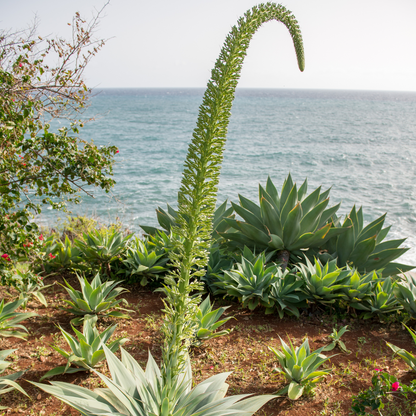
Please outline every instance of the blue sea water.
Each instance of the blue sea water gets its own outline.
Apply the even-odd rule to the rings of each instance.
[[[257,201],[259,183],[265,184],[269,175],[279,190],[289,172],[299,185],[307,178],[309,192],[321,185],[325,189],[331,187],[330,197],[331,205],[342,202],[339,214],[346,215],[354,204],[358,207],[362,205],[366,224],[387,211],[386,225],[392,225],[388,238],[408,238],[404,245],[411,248],[400,260],[406,263],[416,264],[416,102],[416,93],[390,92],[258,89],[238,89],[232,111],[218,194],[219,204],[226,199],[236,201],[239,193]],[[121,152],[116,156],[115,175],[116,185],[111,195],[95,190],[95,198],[84,197],[81,205],[73,207],[73,213],[95,214],[108,221],[118,217],[133,230],[139,231],[139,224],[157,225],[155,210],[158,206],[165,208],[167,203],[175,207],[184,162],[203,96],[204,89],[104,89],[96,92],[84,117],[95,117],[95,121],[86,124],[81,137],[102,145],[115,144]],[[61,215],[47,210],[38,220],[51,224]]]

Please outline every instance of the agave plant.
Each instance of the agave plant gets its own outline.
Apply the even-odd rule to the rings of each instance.
[[[232,331],[229,329],[225,329],[221,331],[215,332],[218,328],[234,317],[226,317],[225,319],[219,320],[222,315],[229,306],[219,308],[212,310],[213,306],[208,295],[205,300],[199,305],[199,309],[197,313],[197,322],[198,322],[195,334],[195,338],[194,345],[199,346],[202,342],[220,336],[227,335]]]
[[[385,343],[392,349],[394,353],[401,357],[409,366],[413,371],[416,371],[416,356],[406,350],[402,348],[400,348],[388,342]],[[410,334],[415,344],[416,344],[416,332],[410,328],[405,325],[404,325]]]
[[[310,350],[309,343],[307,338],[300,347],[294,347],[289,338],[290,347],[279,337],[281,341],[281,351],[275,349],[269,346],[269,348],[276,356],[282,368],[277,368],[278,372],[284,375],[286,379],[291,383],[276,394],[287,394],[291,400],[295,400],[302,396],[304,392],[312,391],[316,383],[325,375],[329,373],[331,369],[318,370],[319,367],[327,360],[334,356],[328,357],[320,353],[324,350],[324,346],[312,352]]]
[[[218,245],[213,245],[211,248],[207,266],[206,274],[200,278],[206,285],[209,290],[213,293],[216,289],[215,283],[220,282],[219,274],[222,275],[224,270],[231,270],[234,264],[234,260],[227,255],[222,252]]]
[[[302,290],[304,286],[305,282],[295,274],[287,269],[283,271],[283,270],[279,268],[276,274],[277,279],[271,285],[269,298],[273,300],[275,304],[275,308],[268,310],[266,308],[266,313],[271,312],[276,309],[282,320],[285,312],[290,315],[294,315],[299,318],[299,308],[306,308],[307,304],[306,300],[307,296]]]
[[[236,416],[251,416],[268,401],[276,397],[272,395],[253,397],[242,395],[225,397],[228,387],[225,381],[230,373],[224,373],[210,377],[192,389],[192,374],[189,356],[177,375],[172,374],[171,367],[161,371],[150,353],[145,372],[131,356],[121,347],[121,362],[107,347],[103,346],[112,380],[95,370],[94,371],[108,387],[98,388],[93,391],[69,383],[59,382],[53,382],[49,385],[31,382],[37,387],[56,397],[85,415],[97,415],[108,416],[112,415],[129,416]],[[162,377],[162,373],[171,375],[166,380]]]
[[[348,331],[348,326],[343,326],[339,331],[335,328],[333,328],[333,332],[328,336],[332,341],[331,343],[324,347],[323,351],[330,351],[337,347],[343,352],[348,353],[352,353],[346,347],[343,341],[340,339],[344,333]]]
[[[117,324],[107,328],[100,334],[96,326],[97,316],[84,320],[83,333],[72,327],[78,339],[73,336],[60,327],[59,328],[64,338],[72,350],[68,352],[55,345],[51,347],[68,360],[66,366],[59,366],[46,373],[39,381],[61,374],[68,373],[68,374],[83,371],[89,371],[93,368],[96,368],[105,358],[103,347],[105,344],[113,353],[129,339],[125,338],[120,338],[107,344],[108,341],[116,329]]]
[[[4,298],[0,304],[0,336],[7,337],[14,337],[24,339],[28,336],[28,332],[27,328],[18,323],[32,317],[39,315],[33,312],[20,313],[14,311],[18,308],[25,302],[25,299],[18,299],[12,302],[4,304]],[[14,329],[18,328],[26,332],[24,332]]]
[[[75,244],[81,251],[87,263],[99,265],[101,272],[105,271],[109,277],[111,274],[111,270],[110,263],[118,258],[127,248],[127,241],[133,236],[131,234],[124,237],[123,233],[114,228],[106,230],[96,230],[87,234],[83,234],[84,241],[78,240],[73,241]]]
[[[338,266],[343,267],[348,264],[354,267],[361,273],[367,273],[375,270],[379,270],[383,269],[383,276],[389,276],[410,270],[415,267],[392,262],[406,252],[409,248],[398,248],[406,239],[401,239],[384,241],[391,227],[383,228],[386,214],[383,215],[364,227],[363,222],[363,212],[361,206],[357,212],[354,205],[351,211],[346,217],[341,227],[336,227],[345,230],[345,232],[335,236],[331,236],[321,248],[326,250],[333,258],[337,258]],[[340,219],[335,216],[332,219],[334,223],[339,223]]]
[[[64,241],[55,241],[55,240],[45,243],[46,249],[44,266],[46,271],[56,270],[63,271],[61,269],[85,271],[88,267],[82,264],[83,258],[83,253],[78,247],[74,246],[66,234]]]
[[[342,288],[341,290],[345,296],[348,303],[353,303],[362,302],[370,296],[372,292],[374,285],[382,279],[379,276],[375,271],[362,275],[356,270],[352,269],[348,275],[345,281],[346,287]]]
[[[410,274],[403,276],[401,281],[397,281],[394,287],[394,293],[398,301],[409,314],[413,319],[416,319],[416,277]]]
[[[25,371],[20,371],[4,376],[0,376],[0,395],[2,395],[15,389],[16,389],[28,397],[29,397],[27,393],[23,390],[23,388],[16,383],[16,380],[22,376]],[[10,349],[6,350],[0,351],[0,374],[4,372],[5,369],[9,367],[11,363],[4,360],[17,349]],[[0,409],[6,409],[8,408],[0,405]]]
[[[365,311],[362,315],[363,319],[367,319],[377,315],[387,314],[396,312],[402,309],[401,305],[398,301],[394,293],[394,289],[396,282],[392,280],[389,276],[388,278],[377,282],[369,297],[366,298],[359,302],[354,302],[350,303],[350,306],[356,309]]]
[[[233,208],[231,207],[227,209],[227,201],[224,201],[215,211],[213,216],[212,223],[213,223],[212,230],[212,238],[215,239],[219,238],[219,232],[225,232],[229,228],[224,219],[228,217],[233,218]],[[174,210],[168,203],[166,211],[159,207],[156,211],[159,224],[167,234],[172,233],[173,227],[178,226],[177,220],[178,216],[178,211]],[[140,225],[145,232],[150,235],[155,235],[159,231],[163,231],[153,227]]]
[[[234,241],[238,245],[245,245],[259,249],[278,250],[278,258],[283,260],[283,268],[285,268],[290,254],[296,257],[296,263],[299,256],[303,256],[300,250],[304,251],[311,248],[318,248],[329,239],[347,230],[336,228],[328,222],[338,209],[340,204],[327,209],[329,201],[329,190],[322,193],[320,187],[307,196],[307,179],[298,190],[289,174],[283,185],[280,196],[269,176],[265,189],[259,184],[259,205],[239,194],[239,204],[231,203],[236,213],[244,220],[242,221],[228,218],[224,219],[235,232],[219,233],[226,239]]]
[[[127,251],[123,264],[127,266],[130,277],[130,281],[137,276],[141,277],[140,285],[146,286],[148,277],[154,277],[161,273],[165,272],[167,269],[164,267],[168,260],[163,250],[159,255],[155,250],[150,249],[145,241],[135,238],[134,242],[130,246]]]
[[[302,264],[296,266],[302,279],[304,280],[305,284],[303,290],[308,296],[308,300],[328,305],[333,304],[341,299],[345,298],[343,291],[349,287],[348,280],[349,270],[343,270],[337,267],[336,260],[329,261],[323,266],[320,261],[315,258],[314,265],[306,257],[306,265]]]
[[[116,308],[120,309],[119,304],[123,303],[127,305],[127,301],[124,299],[115,300],[117,296],[127,291],[127,289],[116,287],[120,282],[108,281],[101,283],[100,275],[98,272],[90,284],[85,277],[77,276],[81,287],[81,291],[74,289],[64,278],[66,286],[62,285],[70,296],[71,300],[63,300],[71,307],[62,309],[81,317],[75,318],[70,323],[76,326],[82,322],[85,316],[94,315],[110,317],[129,318],[129,316],[119,311],[107,311],[112,308]]]
[[[248,260],[243,256],[241,262],[236,264],[236,269],[228,271],[225,269],[223,277],[219,276],[219,281],[213,284],[219,288],[213,294],[225,293],[228,296],[235,297],[242,302],[243,306],[247,306],[252,310],[256,308],[259,304],[267,308],[272,308],[275,302],[269,297],[271,284],[279,278],[277,274],[279,267],[274,264],[268,267],[265,267],[266,258],[262,252],[255,260],[254,264]]]
[[[21,305],[22,309],[26,309],[28,301],[34,296],[42,305],[47,306],[47,302],[44,296],[41,291],[51,286],[51,284],[45,286],[43,282],[43,277],[39,276],[35,274],[30,271],[26,271],[26,272],[16,269],[16,273],[12,276],[10,280],[8,281],[9,285],[13,286],[19,294],[18,299],[23,299],[24,301]]]

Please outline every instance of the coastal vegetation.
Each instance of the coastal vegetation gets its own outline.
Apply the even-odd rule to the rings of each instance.
[[[67,200],[78,201],[78,192],[89,192],[85,185],[99,186],[107,191],[115,184],[111,177],[116,146],[100,148],[68,135],[68,128],[50,134],[48,124],[40,122],[42,110],[55,117],[66,115],[67,108],[78,109],[86,104],[81,74],[93,51],[72,72],[67,66],[75,54],[80,59],[82,48],[94,44],[90,36],[96,21],[85,28],[79,15],[74,18],[75,45],[47,39],[46,54],[54,50],[63,59],[57,68],[49,69],[35,50],[36,41],[29,36],[1,56],[1,123],[0,208],[0,270],[3,288],[0,315],[2,346],[10,345],[11,337],[24,339],[17,345],[48,368],[28,369],[24,390],[16,382],[22,371],[0,377],[1,393],[12,393],[2,401],[19,413],[160,416],[283,414],[313,414],[314,401],[324,398],[318,414],[364,414],[384,407],[392,414],[410,415],[415,409],[416,381],[411,373],[405,373],[406,363],[414,371],[414,330],[416,293],[414,277],[403,275],[414,267],[394,262],[407,250],[400,247],[404,239],[386,240],[390,227],[383,228],[385,215],[365,226],[362,208],[353,208],[343,221],[335,215],[340,205],[329,207],[329,192],[318,188],[308,195],[306,179],[299,189],[289,173],[279,192],[269,177],[265,187],[259,186],[259,205],[240,194],[239,203],[216,205],[216,195],[232,103],[246,52],[252,37],[262,24],[274,19],[283,23],[291,33],[300,70],[304,69],[303,43],[297,21],[284,6],[268,3],[253,7],[231,28],[208,83],[186,160],[176,209],[156,210],[160,228],[144,226],[145,236],[133,236],[118,223],[100,227],[94,219],[69,217],[61,232],[42,230],[31,220],[31,213],[41,209],[31,198],[31,192],[56,209],[63,209]],[[54,82],[61,86],[49,96],[35,95]],[[379,332],[392,342],[400,333],[400,346],[375,337]],[[21,398],[33,391],[41,405]],[[4,359],[15,351],[2,350],[3,370],[9,365]],[[53,395],[68,405],[60,408]],[[78,123],[71,124],[72,133],[78,133]],[[32,330],[34,339],[23,345]],[[145,370],[142,361],[149,348]],[[14,357],[17,367],[20,363],[21,354]],[[18,323],[27,320],[29,329]],[[117,318],[118,325],[106,326]],[[49,349],[44,340],[54,341]],[[108,342],[113,333],[119,338]],[[50,384],[39,382],[48,377]],[[41,78],[45,72],[53,78]],[[30,312],[16,312],[19,307]]]

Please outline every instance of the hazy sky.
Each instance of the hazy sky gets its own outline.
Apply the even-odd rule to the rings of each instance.
[[[287,0],[282,4],[294,13],[301,27],[305,48],[306,68],[303,74],[299,72],[291,39],[286,28],[280,23],[270,22],[262,26],[252,40],[244,66],[239,87],[352,89],[416,91],[416,0],[296,0]],[[106,9],[97,34],[98,38],[111,38],[91,63],[86,73],[88,86],[111,87],[205,87],[226,35],[242,14],[257,2],[249,0],[112,0]],[[24,28],[31,22],[36,14],[40,20],[39,33],[69,36],[70,30],[67,24],[77,10],[89,20],[94,10],[103,7],[105,0],[0,0],[0,24],[2,28]]]

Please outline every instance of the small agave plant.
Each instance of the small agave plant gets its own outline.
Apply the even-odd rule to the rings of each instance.
[[[168,260],[168,259],[165,255],[165,251],[163,250],[159,253],[154,249],[150,248],[146,241],[136,238],[127,250],[123,264],[127,267],[130,277],[130,281],[136,277],[141,276],[140,283],[143,287],[148,283],[148,277],[156,277],[167,270],[165,266]]]
[[[259,205],[244,197],[239,194],[239,204],[232,203],[233,209],[244,221],[229,218],[225,218],[225,222],[234,230],[219,234],[226,239],[233,241],[234,245],[255,248],[259,250],[278,250],[278,259],[283,260],[283,269],[289,260],[289,255],[295,256],[296,262],[304,256],[304,251],[313,248],[318,248],[331,238],[347,230],[334,227],[329,221],[341,204],[327,208],[329,201],[329,190],[322,193],[320,187],[307,196],[307,179],[298,190],[289,174],[283,185],[280,195],[269,176],[265,188],[259,185]]]
[[[57,346],[52,345],[52,348],[68,360],[66,366],[59,366],[46,373],[40,380],[62,374],[68,373],[73,373],[81,371],[89,371],[93,368],[97,367],[105,358],[103,347],[105,345],[113,352],[117,351],[121,345],[128,341],[127,337],[115,340],[107,344],[115,330],[117,325],[110,326],[100,334],[96,326],[97,316],[92,316],[91,318],[84,320],[83,333],[72,327],[73,330],[77,337],[77,339],[60,327],[61,332],[71,349],[71,353],[63,350]]]
[[[278,279],[277,272],[280,267],[274,264],[268,267],[265,267],[266,258],[263,252],[251,262],[243,256],[240,263],[236,263],[236,269],[225,271],[223,276],[218,275],[219,281],[213,284],[219,288],[213,294],[225,293],[228,296],[235,297],[251,310],[255,309],[259,304],[267,308],[272,308],[275,302],[269,297],[271,285]]]
[[[302,264],[297,266],[299,273],[305,284],[302,290],[308,295],[308,300],[323,304],[330,305],[344,298],[343,290],[348,289],[349,285],[348,277],[350,273],[350,270],[343,270],[337,267],[335,259],[323,265],[316,258],[313,265],[306,257],[306,265]]]
[[[15,389],[16,389],[28,397],[29,397],[20,385],[16,383],[16,380],[20,378],[26,371],[20,371],[14,373],[3,376],[0,376],[0,395],[2,395]],[[6,350],[0,351],[0,374],[4,372],[4,370],[10,366],[12,362],[4,361],[8,356],[17,350],[13,349]],[[0,405],[0,409],[6,409],[8,408]]]
[[[377,282],[369,296],[359,302],[354,302],[350,303],[350,306],[358,310],[365,311],[361,314],[364,319],[368,319],[376,315],[382,315],[396,312],[402,309],[402,306],[397,299],[394,293],[394,289],[397,283],[391,278],[389,277]]]
[[[412,370],[416,372],[416,356],[406,350],[402,348],[400,348],[388,342],[385,343],[393,350],[393,352],[396,354],[404,360]],[[415,344],[416,344],[416,331],[413,330],[405,325],[404,325],[410,334]]]
[[[119,311],[107,311],[112,308],[116,308],[120,309],[119,304],[121,303],[128,304],[125,299],[116,300],[115,298],[122,293],[127,291],[127,289],[114,287],[121,282],[109,281],[102,283],[98,272],[90,284],[85,277],[77,276],[81,287],[81,292],[75,289],[65,280],[66,286],[62,285],[70,296],[71,300],[63,300],[71,307],[62,309],[81,317],[72,319],[71,324],[76,326],[81,324],[85,316],[93,315],[113,317],[124,318],[129,318],[129,316]]]
[[[393,290],[396,298],[410,316],[411,318],[416,319],[416,277],[409,274],[402,277],[402,280],[396,282],[396,284]]]
[[[56,397],[85,415],[95,415],[108,416],[112,415],[129,416],[251,416],[261,407],[276,396],[270,395],[251,397],[247,395],[241,395],[225,397],[228,387],[225,381],[230,373],[222,373],[211,377],[192,388],[192,374],[189,356],[177,375],[173,375],[169,369],[160,370],[150,353],[145,372],[131,356],[121,347],[121,362],[107,347],[103,346],[112,379],[94,370],[95,372],[107,386],[107,388],[97,388],[93,391],[69,383],[59,382],[52,382],[48,385],[32,382],[35,386]],[[161,373],[167,374],[166,381]]]
[[[232,316],[219,320],[222,315],[229,306],[219,308],[212,310],[213,306],[208,295],[205,300],[199,305],[198,310],[196,315],[197,321],[197,326],[195,336],[196,339],[193,342],[194,345],[198,346],[204,341],[224,335],[228,335],[231,331],[230,329],[225,329],[221,331],[215,332],[217,329],[228,321],[233,318]]]
[[[325,347],[322,347],[314,351],[310,350],[309,342],[307,338],[300,347],[294,347],[291,341],[289,346],[279,337],[281,341],[281,351],[275,349],[269,346],[269,348],[276,356],[281,366],[277,371],[285,376],[285,378],[289,381],[289,385],[276,393],[279,394],[287,394],[291,400],[295,400],[302,396],[303,392],[311,392],[320,379],[331,371],[331,369],[317,370],[327,360],[331,358],[321,354]]]
[[[38,316],[38,314],[31,312],[20,313],[14,311],[25,303],[25,299],[19,299],[5,304],[4,299],[0,302],[0,337],[14,337],[24,339],[28,336],[28,332],[27,328],[18,323],[31,317]],[[23,330],[24,331],[16,330],[16,328]]]

